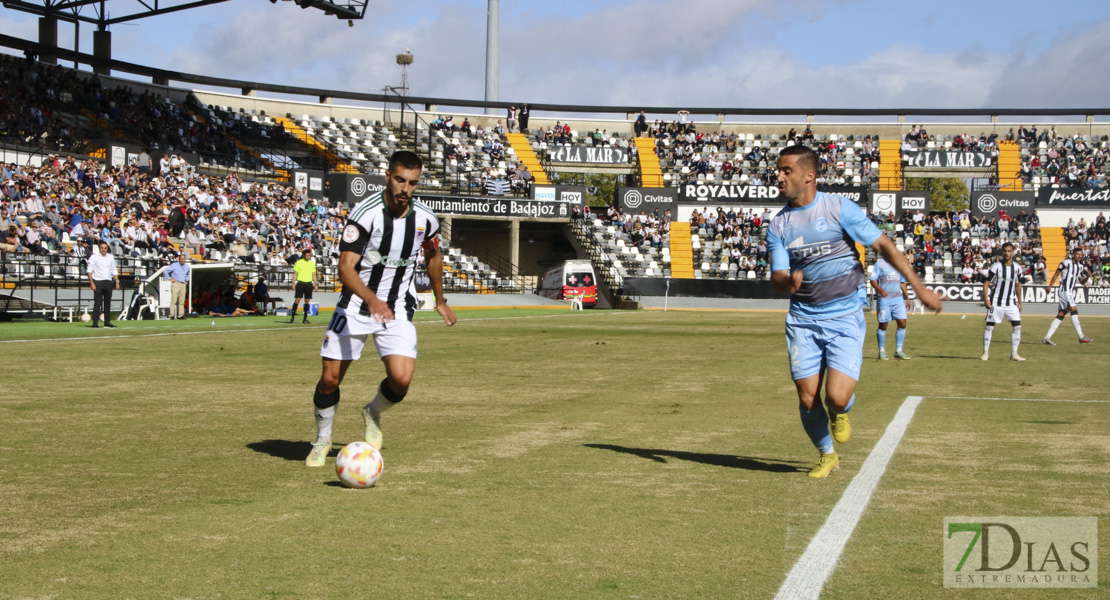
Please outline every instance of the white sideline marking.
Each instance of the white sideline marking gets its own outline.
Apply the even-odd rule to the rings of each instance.
[[[0,343],[20,343],[99,340],[106,339],[158,337],[184,335],[199,335],[221,333],[237,333],[275,331],[283,330],[290,331],[315,331],[325,325],[298,326],[291,328],[287,326],[270,328],[232,329],[215,329],[124,335],[126,334],[110,335],[94,335],[77,337],[30,339],[0,340]],[[523,319],[533,319],[576,316],[586,316],[579,312],[568,311],[567,313],[562,313],[547,315],[514,316],[500,317],[468,318],[460,321],[460,323]],[[442,323],[442,319],[432,318],[415,320],[413,324],[432,323]],[[617,314],[632,314],[630,310],[625,312],[616,312],[607,316],[613,316]]]
[[[787,576],[775,597],[776,600],[802,600],[817,599],[825,583],[832,573],[845,546],[868,504],[871,496],[903,436],[918,406],[922,401],[922,396],[909,396],[903,403],[855,477],[851,482],[821,528],[811,540],[808,546]]]
[[[1000,401],[1023,402],[1043,402],[1066,403],[1110,403],[1110,400],[1078,400],[1056,399],[1040,399],[1018,398],[996,398],[974,397],[950,397],[928,396],[928,398],[941,399],[979,400]]]

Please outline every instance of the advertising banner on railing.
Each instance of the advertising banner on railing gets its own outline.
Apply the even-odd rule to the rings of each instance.
[[[951,284],[924,284],[930,289],[949,301],[983,303],[983,284],[953,283]],[[1058,286],[1049,287],[1045,285],[1022,285],[1022,302],[1028,304],[1056,304],[1058,300],[1057,294]],[[1083,286],[1077,286],[1074,301],[1078,304],[1110,304],[1110,288]],[[910,289],[910,298],[915,298],[916,294]]]
[[[919,211],[925,214],[929,213],[929,192],[897,191],[876,191],[871,193],[871,208],[873,212],[879,213],[894,214],[895,218],[900,218],[905,212]]]
[[[567,202],[527,199],[450,196],[417,195],[417,199],[424,203],[437,215],[457,215],[532,219],[533,218],[570,219],[572,215],[572,204]]]
[[[622,165],[628,163],[630,152],[627,148],[574,145],[565,144],[565,145],[550,145],[547,151],[550,161],[554,163],[587,164],[601,164]]]
[[[1033,214],[1035,198],[1033,192],[978,191],[971,193],[970,202],[971,215],[977,217],[997,217],[1001,211],[1005,210],[1008,215],[1013,216],[1017,215],[1024,211],[1028,214]]]
[[[1052,188],[1048,186],[1039,188],[1036,198],[1036,206],[1043,206],[1082,207],[1101,208],[1110,206],[1110,188],[1093,189],[1079,188]]]
[[[375,175],[338,173],[331,173],[327,175],[328,193],[329,199],[334,203],[352,205],[385,188],[385,176]]]
[[[668,210],[674,211],[677,198],[677,190],[672,188],[617,187],[616,192],[616,198],[617,206],[630,214],[638,214],[641,210],[650,215],[658,208],[661,213]]]
[[[712,183],[699,182],[679,185],[678,201],[684,203],[710,203],[716,205],[757,204],[775,204],[779,203],[780,190],[775,186],[763,185],[752,185],[716,182]]]
[[[988,152],[949,151],[939,150],[927,150],[923,151],[902,151],[903,162],[906,168],[965,169],[976,169],[989,168],[993,166],[993,159]]]
[[[785,204],[784,200],[780,199],[780,190],[775,185],[750,185],[727,182],[721,183],[698,183],[682,184],[679,188],[679,201],[685,203],[709,203],[717,205],[755,204],[764,205]],[[869,200],[868,188],[861,186],[820,185],[817,190],[846,197],[862,207],[866,207]]]
[[[324,173],[321,171],[295,170],[292,173],[293,184],[295,189],[305,189],[310,198],[317,199],[322,199],[324,196]]]

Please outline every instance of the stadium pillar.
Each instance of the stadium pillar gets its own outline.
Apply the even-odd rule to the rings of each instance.
[[[56,50],[58,46],[57,27],[57,19],[49,14],[39,19],[39,32],[38,39],[41,50],[38,60],[45,63],[52,64],[57,64]]]
[[[496,102],[499,98],[498,90],[499,86],[499,0],[488,0],[487,33],[485,95],[485,102]],[[487,115],[497,114],[498,109],[488,105],[484,110]]]
[[[93,46],[95,62],[93,69],[96,74],[107,75],[111,74],[110,62],[112,57],[111,54],[111,32],[107,30],[101,30],[99,29],[93,32]]]
[[[520,219],[514,219],[511,221],[510,234],[510,260],[512,272],[511,275],[519,275],[518,270],[520,246]]]

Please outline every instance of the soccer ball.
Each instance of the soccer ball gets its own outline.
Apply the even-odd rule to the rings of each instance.
[[[81,321],[86,322],[86,323],[91,321],[92,317],[87,313],[85,313],[80,316]]]
[[[381,475],[383,470],[383,460],[378,450],[366,442],[352,442],[344,447],[339,453],[336,459],[336,469],[339,480],[347,487],[356,488],[366,488],[374,486]]]

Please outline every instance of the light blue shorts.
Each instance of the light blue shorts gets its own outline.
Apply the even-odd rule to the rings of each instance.
[[[858,381],[867,324],[861,310],[847,315],[830,319],[816,320],[799,317],[788,313],[786,320],[786,335],[792,380],[799,380],[818,374],[826,367],[830,367]]]
[[[894,303],[889,303],[879,302],[877,314],[878,323],[886,323],[895,320],[905,320],[907,316],[904,299]]]

